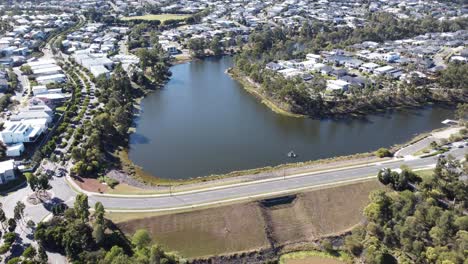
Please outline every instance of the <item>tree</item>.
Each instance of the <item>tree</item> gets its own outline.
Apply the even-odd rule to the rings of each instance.
[[[48,257],[46,253],[46,252],[41,244],[40,243],[37,251],[37,257],[39,262],[42,263],[47,263],[48,259]]]
[[[88,221],[89,215],[89,211],[88,196],[84,194],[81,193],[76,196],[74,204],[74,209],[76,213],[77,216],[84,222],[84,221]]]
[[[47,176],[42,174],[37,175],[30,173],[29,173],[25,175],[28,183],[29,183],[30,187],[34,192],[41,193],[51,188],[50,183],[49,185],[49,180]]]
[[[392,171],[388,168],[380,170],[378,174],[378,178],[381,183],[385,185],[387,185],[391,182],[392,178]]]
[[[200,57],[204,55],[205,43],[205,42],[203,39],[199,38],[193,38],[188,41],[188,48],[191,50],[195,57]]]
[[[9,220],[8,218],[8,231],[10,232],[14,232],[17,226],[17,224],[14,218],[10,218]]]
[[[31,229],[33,229],[35,226],[35,222],[32,220],[28,220],[27,223],[27,227]]]
[[[455,113],[455,117],[460,120],[464,120],[468,119],[468,103],[461,103],[457,105],[457,108]]]
[[[18,221],[22,219],[24,217],[24,213],[25,205],[23,202],[19,201],[17,201],[17,203],[14,208],[14,219]]]
[[[132,244],[136,246],[139,249],[143,248],[149,245],[151,241],[151,239],[150,235],[147,230],[141,229],[140,229],[136,231],[132,238]]]
[[[334,252],[334,250],[333,245],[329,239],[324,239],[321,244],[323,249],[327,252],[330,253]]]
[[[95,223],[93,228],[93,232],[92,235],[95,240],[96,244],[101,244],[103,241],[105,236],[104,232],[104,228],[102,224],[96,223]]]
[[[4,224],[7,219],[4,211],[3,208],[0,208],[0,223],[2,227],[3,231],[5,231],[5,226]]]
[[[220,38],[217,36],[215,36],[212,40],[210,44],[210,48],[214,55],[216,56],[221,55],[222,51],[221,43],[220,42]]]
[[[27,259],[33,259],[36,255],[36,251],[34,247],[32,246],[27,247],[24,251],[23,250],[22,256]]]
[[[94,215],[96,219],[96,223],[101,224],[99,225],[104,225],[104,217],[105,211],[104,207],[101,202],[97,202],[95,205],[95,211]]]

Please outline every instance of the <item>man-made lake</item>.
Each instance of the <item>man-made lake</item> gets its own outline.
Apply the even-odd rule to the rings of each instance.
[[[180,179],[281,164],[371,151],[407,141],[417,133],[425,132],[442,126],[441,121],[452,116],[452,110],[438,107],[430,107],[414,110],[395,110],[382,114],[369,116],[362,120],[317,120],[286,117],[273,112],[248,93],[225,73],[226,69],[232,66],[232,57],[214,58],[174,66],[172,78],[164,89],[156,91],[143,99],[141,116],[136,119],[136,132],[130,136],[130,157],[133,162],[155,176],[165,178]],[[291,149],[299,156],[294,159],[286,157]]]

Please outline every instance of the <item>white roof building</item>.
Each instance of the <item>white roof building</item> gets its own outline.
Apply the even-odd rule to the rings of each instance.
[[[12,159],[6,161],[0,162],[0,184],[3,184],[7,183],[7,182],[15,179],[15,175],[14,170],[15,169],[14,160]]]
[[[66,78],[67,77],[63,74],[52,74],[54,75],[50,75],[40,76],[36,78],[37,82],[41,84],[45,84],[57,82],[65,82]]]

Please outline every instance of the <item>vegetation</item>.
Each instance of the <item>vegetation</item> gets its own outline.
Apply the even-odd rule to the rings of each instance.
[[[314,75],[312,81],[305,82],[300,77],[288,79],[279,74],[272,71],[264,70],[267,63],[278,60],[301,59],[308,53],[315,53],[336,48],[346,48],[353,44],[360,43],[364,41],[376,41],[380,42],[411,37],[428,32],[440,31],[442,32],[467,27],[468,19],[462,19],[447,21],[437,21],[429,17],[417,21],[404,19],[397,19],[390,14],[380,12],[370,15],[368,24],[362,28],[353,29],[347,28],[336,28],[332,25],[319,21],[305,22],[298,30],[266,27],[250,35],[249,41],[235,59],[235,67],[241,74],[240,78],[246,78],[259,85],[258,91],[278,104],[288,104],[290,112],[315,116],[342,115],[351,113],[356,114],[364,114],[388,107],[403,105],[419,105],[433,101],[440,101],[453,102],[467,100],[462,96],[458,96],[437,93],[429,88],[428,83],[421,83],[416,81],[409,83],[404,82],[396,83],[382,76],[366,83],[361,87],[352,85],[346,94],[342,93],[330,94],[325,92],[326,84],[326,78],[319,74]],[[439,83],[449,89],[465,90],[465,66],[459,65],[454,65],[443,71]],[[192,40],[189,44],[195,56],[200,55],[203,47],[210,47],[209,43],[203,43],[199,40]]]
[[[100,263],[104,264],[127,263],[180,263],[182,261],[177,255],[164,252],[158,245],[153,245],[147,231],[143,230],[138,230],[134,235],[130,242],[120,231],[116,229],[111,221],[105,219],[105,210],[101,203],[96,203],[93,214],[89,214],[89,208],[87,196],[83,194],[78,194],[73,208],[62,210],[54,211],[54,216],[50,221],[39,223],[35,234],[35,238],[38,242],[40,246],[46,249],[64,254],[73,262],[80,263]]]
[[[460,170],[468,165],[465,160],[464,164],[450,158],[439,160],[432,176],[428,175],[422,179],[407,169],[403,169],[401,173],[385,170],[379,173],[379,180],[384,184],[390,184],[395,191],[390,193],[381,190],[370,194],[371,203],[365,208],[364,213],[367,219],[367,225],[354,229],[351,235],[346,238],[345,245],[348,251],[355,256],[363,258],[366,263],[420,263],[426,263],[463,264],[468,257],[468,218],[466,214],[468,207],[468,189],[461,177],[464,173]]]
[[[449,63],[447,68],[441,72],[440,77],[438,81],[442,87],[449,89],[467,89],[468,77],[468,63],[463,63],[456,62],[454,63]]]
[[[384,148],[380,148],[375,152],[377,153],[375,153],[377,157],[382,158],[387,157],[391,157],[392,155],[392,154],[389,149]]]

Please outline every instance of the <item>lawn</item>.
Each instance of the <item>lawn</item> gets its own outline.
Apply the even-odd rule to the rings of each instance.
[[[158,20],[162,23],[167,20],[183,20],[191,15],[171,14],[158,14],[156,15],[150,14],[148,15],[138,16],[124,17],[121,19],[126,21],[137,20],[144,20],[151,21]]]

